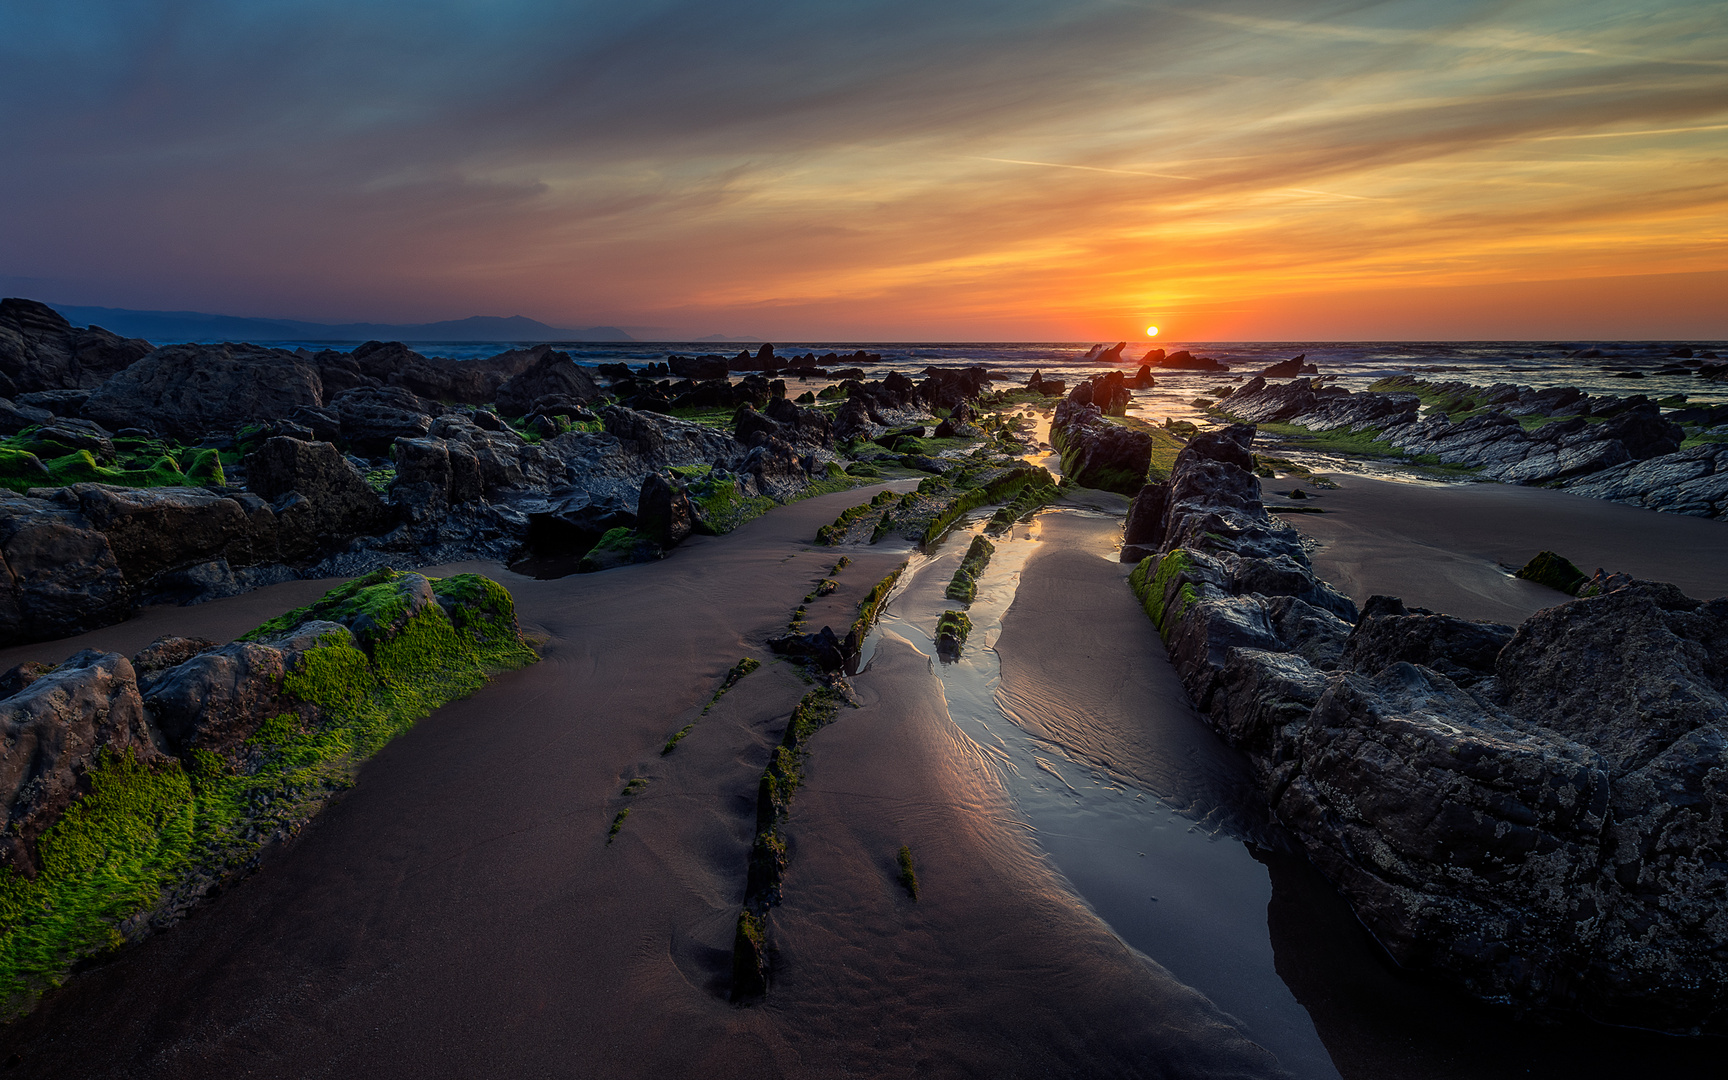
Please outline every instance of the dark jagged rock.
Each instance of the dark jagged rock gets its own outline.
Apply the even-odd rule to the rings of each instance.
[[[402,386],[356,388],[336,396],[330,403],[330,409],[340,419],[342,439],[363,455],[375,457],[384,455],[398,439],[413,439],[425,436],[431,428],[432,420],[428,404]]]
[[[356,536],[381,530],[393,519],[387,507],[362,476],[332,444],[277,437],[267,440],[245,458],[248,489],[269,502],[276,522],[280,557],[287,562],[302,561],[342,544]]]
[[[1584,573],[1568,560],[1551,551],[1542,551],[1517,572],[1517,577],[1544,585],[1566,594],[1575,596],[1588,579]]]
[[[294,415],[297,409],[323,405],[322,384],[316,367],[296,353],[247,345],[174,345],[152,351],[96,388],[82,410],[85,417],[110,428],[143,426],[184,442],[198,441],[208,433],[228,434],[244,423],[262,424]]]
[[[164,636],[158,638],[132,657],[131,661],[141,692],[147,691],[158,674],[183,663],[200,654],[220,647],[220,643],[209,639],[172,636]],[[7,694],[7,689],[0,685],[0,694]]]
[[[776,397],[768,401],[765,414],[777,424],[777,430],[773,434],[791,444],[814,447],[826,446],[832,443],[834,435],[834,424],[827,414],[817,409],[801,407],[783,397]]]
[[[1149,364],[1142,364],[1134,376],[1126,380],[1124,384],[1128,389],[1152,389],[1155,385],[1155,380]]]
[[[78,417],[91,392],[89,389],[64,389],[62,390],[46,390],[18,395],[16,401],[19,406],[43,409],[58,417]]]
[[[917,386],[917,396],[928,408],[952,410],[975,400],[987,390],[992,380],[985,367],[975,366],[962,369],[926,369],[927,378]]]
[[[537,404],[541,399],[550,398],[586,403],[595,401],[602,396],[599,387],[588,373],[577,365],[567,353],[548,349],[534,364],[501,385],[497,391],[496,403],[500,412],[507,416],[524,416],[536,410]]]
[[[107,538],[76,510],[49,501],[0,495],[0,555],[5,573],[0,578],[0,642],[10,644],[64,637],[120,622],[131,614],[130,591]]]
[[[94,388],[150,352],[150,343],[137,339],[124,339],[99,327],[75,328],[48,305],[20,298],[0,299],[0,395],[10,397],[44,391]]]
[[[671,374],[678,377],[694,380],[708,380],[725,379],[729,371],[728,361],[724,357],[714,356],[689,357],[674,355],[669,357],[667,362]]]
[[[1269,366],[1260,372],[1260,378],[1292,378],[1304,375],[1318,375],[1318,370],[1315,365],[1305,363],[1305,354],[1301,354],[1293,358]]]
[[[812,634],[792,634],[769,639],[768,645],[776,654],[808,660],[823,671],[839,671],[846,661],[845,643],[837,637],[830,627],[824,626],[820,632]]]
[[[682,485],[657,472],[649,475],[643,483],[637,505],[635,529],[639,534],[663,549],[670,549],[686,539],[693,532],[693,513],[690,501]]]
[[[1297,542],[1259,506],[1236,455],[1248,441],[1228,431],[1219,440],[1191,445],[1177,460],[1167,492],[1151,487],[1137,499],[1143,516],[1164,500],[1162,530],[1138,523],[1136,540],[1159,539],[1160,551],[1134,571],[1134,586],[1166,640],[1183,683],[1218,732],[1250,756],[1277,815],[1398,963],[1444,977],[1472,994],[1524,1008],[1582,1009],[1598,1019],[1679,1031],[1728,1029],[1728,980],[1715,927],[1728,920],[1728,823],[1717,788],[1728,763],[1728,598],[1701,604],[1672,588],[1601,573],[1582,588],[1585,598],[1541,611],[1516,630],[1408,608],[1394,597],[1371,596],[1352,629],[1348,609],[1329,608]]]
[[[392,448],[397,468],[390,489],[391,499],[414,520],[425,520],[438,514],[448,507],[474,501],[484,497],[485,485],[480,462],[467,444],[431,437],[416,439],[398,439]]]
[[[1026,389],[1042,394],[1047,397],[1061,397],[1066,391],[1066,383],[1062,380],[1053,380],[1043,378],[1040,371],[1035,370],[1026,385]]]
[[[1051,441],[1061,455],[1063,474],[1079,485],[1135,495],[1145,484],[1151,461],[1152,439],[1144,433],[1106,421],[1098,408],[1090,403],[1082,404],[1069,397],[1058,404],[1052,420]]]
[[[1161,545],[1170,486],[1163,482],[1144,485],[1134,497],[1126,519],[1124,534],[1124,545],[1120,554],[1120,562],[1137,563],[1143,559],[1157,554]]]
[[[1344,649],[1342,661],[1355,670],[1374,676],[1397,661],[1427,666],[1465,688],[1495,673],[1495,658],[1514,634],[1512,626],[1472,621],[1441,614],[1381,615],[1364,616],[1357,624]]]
[[[260,717],[294,712],[293,703],[283,696],[284,656],[282,650],[254,642],[236,642],[195,656],[155,678],[142,700],[157,728],[176,752],[223,749],[243,740],[256,728]],[[346,633],[346,629],[335,623],[327,624],[330,632]]]
[[[547,345],[502,353],[489,358],[461,361],[440,357],[426,357],[398,342],[384,343],[372,341],[358,347],[352,352],[351,362],[362,376],[383,385],[400,386],[416,396],[436,401],[478,405],[493,401],[507,380],[525,371],[553,350]],[[332,386],[326,374],[326,398],[360,384],[344,373],[341,386]],[[319,353],[320,371],[326,371],[324,358],[327,354]]]
[[[1154,359],[1149,352],[1145,361],[1152,367],[1168,370],[1189,371],[1211,373],[1224,373],[1229,371],[1229,367],[1209,357],[1196,357],[1186,350],[1180,350],[1174,353]]]
[[[128,584],[135,591],[148,592],[152,581],[162,573],[217,559],[223,559],[240,568],[275,558],[276,551],[272,536],[259,546],[242,505],[230,497],[190,488],[126,489],[97,484],[78,484],[57,493],[55,501],[77,508],[88,523],[103,533]]]
[[[1126,342],[1120,342],[1113,346],[1107,347],[1101,344],[1093,346],[1086,354],[1080,358],[1080,362],[1105,364],[1120,362],[1122,350],[1126,348]]]

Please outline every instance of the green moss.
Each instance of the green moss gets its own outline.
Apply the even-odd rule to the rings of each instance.
[[[10,869],[0,871],[0,995],[13,1015],[61,980],[75,961],[114,946],[146,924],[142,916],[177,896],[181,903],[240,870],[272,839],[300,827],[333,792],[350,785],[358,764],[433,708],[482,686],[488,673],[524,665],[536,659],[516,632],[513,604],[503,587],[473,575],[431,581],[439,598],[462,597],[454,622],[439,602],[401,619],[395,634],[375,637],[369,654],[335,633],[307,651],[283,683],[284,692],[314,709],[265,718],[231,759],[204,749],[150,764],[104,751],[90,775],[90,790],[37,840],[41,872],[30,880]],[[377,590],[394,590],[401,575],[385,571],[342,587],[295,614],[297,619],[386,614],[391,605]],[[252,640],[279,632],[274,621],[246,636]]]
[[[946,609],[938,620],[935,635],[938,651],[944,655],[951,658],[959,655],[970,632],[972,625],[969,618],[965,613]]]
[[[1164,556],[1161,560],[1150,557],[1142,560],[1130,576],[1130,585],[1148,615],[1163,636],[1167,638],[1179,621],[1187,606],[1198,599],[1198,592],[1191,583],[1184,582],[1173,601],[1169,597],[1171,585],[1177,577],[1187,571],[1191,563],[1186,553],[1179,549]]]
[[[974,537],[965,555],[945,591],[946,598],[970,604],[975,598],[978,579],[982,576],[995,550],[994,545],[982,535]]]
[[[629,780],[625,785],[620,794],[621,797],[630,797],[635,795],[646,789],[649,783],[649,779],[642,777],[636,777]]]
[[[1016,467],[989,482],[965,491],[936,516],[926,528],[922,538],[923,545],[928,549],[957,521],[970,510],[999,500],[1028,483],[1050,486],[1054,483],[1048,471],[1040,467]]]
[[[676,747],[693,729],[695,723],[689,723],[680,729],[668,738],[661,751],[662,756],[669,755]]]
[[[607,844],[609,845],[616,836],[621,830],[631,811],[628,807],[619,811],[614,818],[607,834]]]
[[[707,704],[702,710],[705,715],[721,697],[739,681],[744,677],[761,667],[760,661],[750,657],[745,657],[732,667],[724,678],[721,685]]]
[[[850,648],[855,649],[861,646],[871,627],[879,616],[880,610],[908,563],[904,561],[900,566],[875,584],[859,606],[859,614],[850,628],[847,639]]]
[[[1579,590],[1590,578],[1569,560],[1551,551],[1541,552],[1517,572],[1517,577],[1535,582],[1569,595],[1577,595]]]
[[[898,867],[898,879],[900,883],[906,890],[911,899],[916,901],[919,897],[919,884],[909,847],[903,844],[897,852],[896,859]]]

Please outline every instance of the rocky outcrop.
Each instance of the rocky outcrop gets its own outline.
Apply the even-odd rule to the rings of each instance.
[[[95,387],[152,351],[149,343],[138,339],[125,339],[99,327],[76,328],[49,306],[20,298],[0,299],[0,397],[12,398],[34,392]]]
[[[398,342],[384,343],[372,341],[355,348],[352,354],[320,353],[317,358],[325,375],[327,397],[366,384],[397,386],[418,397],[438,402],[478,405],[493,402],[501,386],[511,377],[521,374],[551,351],[549,346],[509,351],[489,358],[459,361],[441,357],[426,357]],[[354,381],[351,376],[340,376],[343,385],[331,386],[330,369],[324,366],[327,355],[336,364],[344,358],[366,382]]]
[[[537,411],[543,411],[547,404],[590,403],[601,397],[601,391],[590,374],[576,364],[568,354],[554,350],[548,350],[529,367],[500,386],[497,391],[496,402],[501,413],[507,416],[524,416]]]
[[[300,354],[253,345],[174,345],[152,351],[99,386],[84,405],[84,416],[113,430],[124,427],[143,427],[181,441],[194,442],[210,433],[229,434],[245,423],[263,424],[295,413],[296,409],[323,405],[322,383],[316,366]]]
[[[1260,377],[1268,379],[1277,378],[1293,378],[1304,375],[1318,375],[1317,365],[1306,363],[1305,353],[1291,359],[1268,366],[1260,372]]]
[[[0,495],[0,556],[6,573],[0,579],[0,642],[10,644],[68,636],[124,620],[131,612],[130,591],[106,536],[90,524],[79,511],[48,500]]]
[[[1061,455],[1063,474],[1076,484],[1133,495],[1144,486],[1151,463],[1152,441],[1148,435],[1105,420],[1100,409],[1089,401],[1082,402],[1071,396],[1058,404],[1052,419],[1051,441]],[[1088,384],[1083,384],[1073,393],[1089,397]]]
[[[1719,788],[1728,767],[1728,599],[1701,604],[1666,586],[1603,577],[1597,594],[1540,612],[1515,629],[1416,610],[1377,596],[1358,615],[1312,574],[1295,533],[1264,512],[1243,462],[1253,431],[1244,425],[1192,443],[1179,457],[1168,485],[1150,485],[1135,499],[1133,537],[1157,552],[1139,564],[1132,579],[1194,701],[1222,736],[1249,755],[1274,811],[1398,963],[1438,976],[1479,997],[1525,1009],[1580,1009],[1601,1020],[1679,1031],[1728,1031],[1728,970],[1721,961],[1722,926],[1728,925],[1728,823]]]
[[[245,458],[248,489],[268,502],[276,527],[278,556],[284,561],[302,563],[357,536],[382,530],[392,519],[391,512],[361,474],[332,444],[273,436]]]
[[[1186,350],[1181,350],[1165,356],[1162,350],[1155,350],[1148,353],[1144,359],[1145,363],[1156,369],[1209,373],[1225,373],[1229,371],[1228,366],[1208,357],[1196,357]]]

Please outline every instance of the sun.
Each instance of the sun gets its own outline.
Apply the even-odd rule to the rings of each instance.
[[[1149,337],[1153,337],[1157,336],[1159,329],[1156,325],[1146,327],[1146,333]]]

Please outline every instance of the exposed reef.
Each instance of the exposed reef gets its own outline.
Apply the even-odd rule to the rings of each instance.
[[[1579,1010],[1601,1020],[1677,1032],[1728,1031],[1728,971],[1722,952],[1728,920],[1728,823],[1720,782],[1728,766],[1728,599],[1699,602],[1666,585],[1598,574],[1591,595],[1541,611],[1518,628],[1463,620],[1375,596],[1361,609],[1314,577],[1297,533],[1266,514],[1251,467],[1252,426],[1240,425],[1195,439],[1179,458],[1169,481],[1142,490],[1129,519],[1130,537],[1145,554],[1130,579],[1199,711],[1254,764],[1272,808],[1398,964],[1430,973],[1480,998],[1526,1010]],[[1538,559],[1530,575],[1576,580],[1552,559]]]
[[[1326,435],[1315,444],[1324,449],[1393,456],[1466,470],[1482,478],[1518,484],[1557,486],[1584,495],[1694,516],[1728,518],[1728,416],[1711,409],[1674,409],[1664,415],[1660,404],[1643,397],[1593,397],[1573,388],[1534,389],[1509,383],[1480,387],[1462,383],[1433,383],[1402,375],[1380,380],[1369,390],[1355,393],[1310,378],[1272,384],[1257,375],[1216,407],[1232,418],[1270,426],[1273,433],[1301,440]]]

